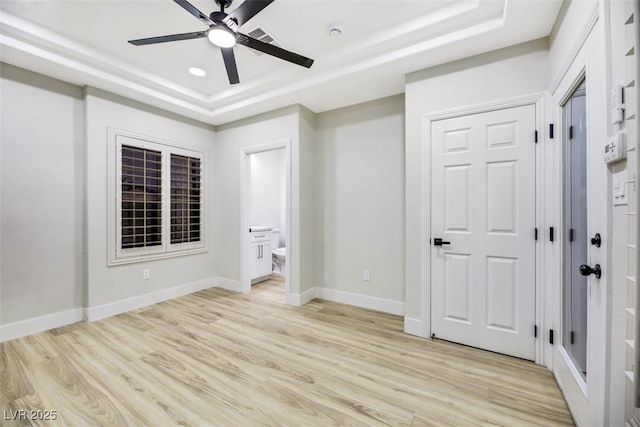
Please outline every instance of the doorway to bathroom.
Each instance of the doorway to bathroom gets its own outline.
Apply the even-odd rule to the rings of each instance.
[[[259,283],[269,282],[270,286],[282,286],[285,297],[289,294],[289,256],[288,251],[290,239],[290,164],[288,143],[258,147],[242,151],[244,170],[242,183],[244,197],[242,237],[243,257],[242,291],[249,292]]]

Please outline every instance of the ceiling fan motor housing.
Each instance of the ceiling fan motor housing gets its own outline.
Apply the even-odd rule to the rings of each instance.
[[[210,14],[209,18],[214,22],[218,24],[222,23],[223,21],[227,16],[227,14],[223,12],[219,11],[215,11]]]

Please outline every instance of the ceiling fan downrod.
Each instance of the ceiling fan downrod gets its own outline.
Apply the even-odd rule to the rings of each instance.
[[[220,12],[223,12],[224,14],[224,9],[229,7],[233,1],[234,0],[215,0],[215,2],[220,8]]]

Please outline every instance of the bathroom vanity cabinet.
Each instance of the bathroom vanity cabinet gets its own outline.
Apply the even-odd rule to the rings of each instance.
[[[249,255],[250,253],[249,267],[250,279],[254,279],[265,276],[270,275],[272,271],[271,230],[267,231],[251,231],[249,238]]]

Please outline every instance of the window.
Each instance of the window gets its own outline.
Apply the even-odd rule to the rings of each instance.
[[[111,175],[117,186],[108,190],[115,196],[113,222],[114,236],[109,259],[111,265],[180,255],[204,251],[203,214],[203,186],[204,182],[203,169],[204,157],[203,153],[178,147],[147,138],[111,131],[115,154],[110,161],[114,171]]]
[[[201,160],[197,158],[171,154],[171,244],[200,241],[200,227],[201,219],[200,210],[201,188]]]
[[[157,246],[162,244],[162,152],[123,145],[122,149],[121,186],[121,245],[122,249]]]

